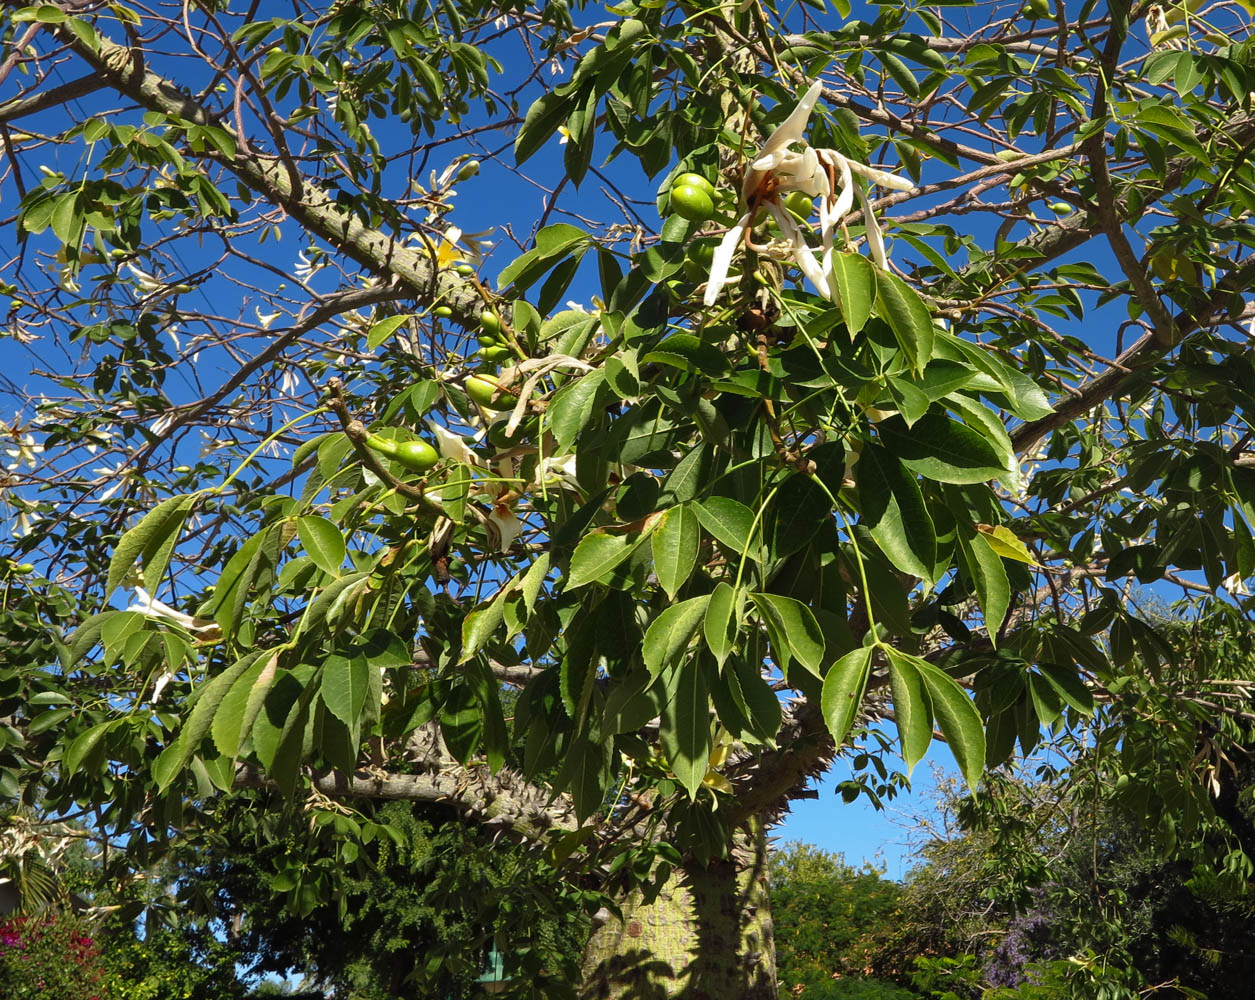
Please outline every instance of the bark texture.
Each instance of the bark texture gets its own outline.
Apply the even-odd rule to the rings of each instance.
[[[740,837],[730,859],[717,859],[704,866],[695,861],[674,872],[656,899],[647,903],[637,891],[621,902],[623,919],[612,918],[592,935],[585,952],[580,1000],[777,1000],[773,929],[769,905],[765,840],[760,823]]]

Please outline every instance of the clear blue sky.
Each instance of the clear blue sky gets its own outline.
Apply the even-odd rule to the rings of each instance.
[[[919,819],[933,823],[939,819],[937,807],[937,777],[953,777],[958,771],[946,746],[934,742],[928,754],[914,769],[911,792],[901,792],[878,811],[864,795],[847,805],[836,790],[836,785],[852,776],[848,760],[838,757],[830,771],[817,785],[819,798],[794,801],[791,812],[770,832],[780,846],[792,840],[806,842],[830,852],[842,854],[846,863],[856,867],[867,861],[894,880],[902,880],[912,866],[911,849],[922,841]],[[901,767],[901,760],[886,756],[885,766],[892,769]]]

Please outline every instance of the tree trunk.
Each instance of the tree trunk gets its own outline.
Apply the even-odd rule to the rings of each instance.
[[[593,934],[584,953],[580,1000],[776,1000],[777,992],[773,931],[768,894],[765,838],[760,824],[750,833],[739,837],[730,860],[715,860],[703,867],[695,861],[674,872],[654,901],[646,903],[638,891],[621,901],[623,920],[613,917]]]

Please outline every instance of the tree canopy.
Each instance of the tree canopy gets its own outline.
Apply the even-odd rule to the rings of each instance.
[[[1250,688],[1220,673],[1182,678],[1168,623],[1129,602],[1130,582],[1207,592],[1243,613],[1255,564],[1255,372],[1249,351],[1255,78],[1245,5],[1114,3],[784,4],[379,2],[127,5],[0,3],[0,136],[4,151],[7,442],[0,787],[15,803],[92,824],[114,865],[149,865],[170,837],[205,830],[217,793],[269,789],[331,818],[342,795],[436,803],[579,870],[605,899],[584,977],[590,991],[665,967],[721,996],[774,994],[763,877],[762,827],[872,719],[889,723],[908,773],[935,737],[946,740],[968,784],[1021,748],[1125,697],[1132,664],[1157,681],[1145,695],[1221,720],[1243,715]],[[1180,757],[1168,802],[1150,765],[1125,772],[1148,817],[1187,825],[1212,813],[1225,744],[1203,732]],[[702,948],[633,941],[654,924],[630,915],[661,900],[682,901]],[[342,826],[343,845],[387,834],[374,822]],[[1158,736],[1130,726],[1128,752],[1151,754]]]

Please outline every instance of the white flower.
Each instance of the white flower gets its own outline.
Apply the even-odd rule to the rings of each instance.
[[[294,276],[299,280],[306,281],[314,274],[328,265],[324,257],[316,261],[311,260],[304,251],[298,251],[298,262],[293,271]]]
[[[497,549],[502,553],[507,552],[520,532],[522,527],[521,522],[508,505],[499,502],[487,517],[487,523],[490,527],[490,535],[495,530],[498,542]]]
[[[268,330],[281,315],[279,312],[269,313],[262,314],[260,307],[256,307],[255,310],[259,324],[263,330]]]
[[[570,136],[569,129],[564,125],[559,125],[558,127],[559,141],[558,139],[560,145],[565,145],[569,142]]]
[[[551,60],[549,67],[550,75],[555,77],[563,74],[564,70],[557,58]]]
[[[878,267],[887,267],[882,233],[861,185],[854,180],[854,174],[878,184],[903,191],[912,190],[912,181],[848,159],[837,150],[811,148],[803,138],[807,123],[822,90],[822,83],[816,80],[782,124],[770,136],[746,171],[741,194],[746,211],[725,235],[715,253],[704,297],[706,307],[713,305],[726,282],[733,256],[743,236],[751,249],[773,256],[791,258],[824,298],[833,298],[827,276],[831,268],[835,233],[858,199],[863,215],[870,254]],[[822,247],[817,250],[808,243],[809,228],[799,224],[781,202],[781,196],[796,191],[817,199]],[[751,223],[761,207],[770,212],[783,237],[765,246],[754,245],[749,234]]]
[[[139,268],[133,262],[129,262],[126,266],[136,280],[137,287],[142,291],[150,293],[159,290],[164,287],[165,283],[155,276]]]
[[[17,460],[6,467],[10,471],[14,471],[24,465],[28,465],[32,468],[36,468],[40,462],[38,456],[44,452],[44,447],[36,443],[34,437],[30,434],[19,434],[14,427],[10,432],[13,447],[5,448],[5,454]]]
[[[426,421],[437,442],[437,449],[444,458],[450,459],[464,464],[473,465],[477,463],[477,458],[460,435],[452,432],[433,420]]]
[[[135,587],[137,601],[123,610],[139,613],[153,620],[172,622],[195,632],[214,631],[218,626],[212,622],[201,621],[175,609],[154,598],[143,587]]]

